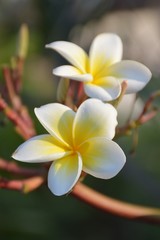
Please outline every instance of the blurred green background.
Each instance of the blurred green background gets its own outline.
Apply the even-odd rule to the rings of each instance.
[[[52,74],[52,69],[62,63],[63,59],[50,50],[44,48],[45,44],[58,40],[68,40],[76,43],[88,50],[91,40],[100,32],[114,32],[120,35],[124,44],[124,59],[137,60],[147,65],[153,73],[153,79],[139,95],[145,100],[150,93],[160,88],[160,5],[160,1],[130,0],[49,0],[0,0],[0,64],[9,63],[11,56],[15,55],[16,51],[17,34],[22,23],[27,23],[30,31],[30,42],[28,55],[25,63],[24,76],[24,86],[22,92],[24,103],[29,106],[31,114],[34,119],[38,133],[45,132],[33,115],[33,107],[55,101],[57,80]],[[24,239],[36,240],[47,239],[70,240],[114,240],[121,239],[152,240],[160,239],[160,227],[126,220],[99,211],[79,201],[72,196],[58,197],[53,196],[45,185],[36,191],[28,194],[5,190],[0,190],[0,240],[17,240]],[[142,204],[151,206],[160,207],[160,126],[159,115],[139,129],[139,143],[134,156],[130,155],[132,143],[132,137],[124,137],[119,140],[120,145],[124,150],[127,156],[127,163],[121,172],[114,178],[108,181],[96,179],[89,176],[84,180],[86,184],[112,197],[133,203]],[[23,140],[15,134],[11,124],[7,120],[5,125],[0,127],[0,156],[9,159],[12,153]],[[156,106],[160,105],[160,101],[156,101]],[[1,74],[0,81],[3,82]],[[0,115],[1,120],[4,115]]]

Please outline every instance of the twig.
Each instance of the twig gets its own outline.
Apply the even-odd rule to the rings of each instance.
[[[26,124],[33,128],[33,123],[31,118],[28,112],[28,110],[22,103],[22,102],[21,98],[19,94],[20,88],[19,84],[20,85],[22,81],[21,77],[22,73],[23,63],[24,62],[23,59],[17,58],[16,65],[17,66],[13,69],[11,69],[7,66],[4,66],[2,70],[3,71],[3,75],[6,83],[7,91],[8,96],[14,111],[26,122]]]
[[[145,104],[142,112],[139,118],[143,117],[148,111],[151,106],[152,102],[158,97],[160,97],[160,91],[159,90],[151,94],[149,98],[148,99]]]
[[[103,212],[110,213],[114,215],[128,219],[134,220],[138,220],[144,222],[152,223],[160,225],[160,209],[153,208],[136,205],[127,203],[117,200],[114,199],[100,193],[88,187],[81,183],[78,183],[74,188],[72,192],[72,193],[75,197],[92,206],[103,211]]]
[[[44,168],[42,169],[38,169],[37,171],[37,169],[21,167],[14,162],[12,162],[5,160],[1,158],[0,159],[0,169],[13,174],[19,175],[25,177],[31,177],[39,175],[43,175],[45,174],[45,170]]]
[[[16,128],[17,131],[26,139],[27,139],[35,135],[35,131],[34,128],[28,127],[24,121],[24,120],[20,118],[20,117],[14,110],[10,108],[3,98],[0,98],[0,111],[4,111],[5,114],[9,120],[15,124]]]
[[[34,176],[36,177],[27,178],[29,179],[17,180],[10,180],[2,178],[0,178],[0,188],[5,188],[5,189],[21,191],[25,193],[27,193],[36,189],[41,186],[44,182],[45,181],[44,177],[40,176]]]

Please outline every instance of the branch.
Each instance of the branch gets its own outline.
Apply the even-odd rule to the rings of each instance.
[[[150,96],[146,102],[144,106],[143,110],[140,116],[140,119],[142,117],[147,113],[153,102],[157,97],[160,97],[160,90],[159,90],[157,91],[156,91],[150,95]]]
[[[26,122],[26,124],[32,128],[33,128],[33,123],[31,118],[26,107],[22,104],[22,102],[21,98],[19,94],[20,87],[22,80],[21,78],[23,66],[23,59],[19,58],[17,58],[16,61],[16,67],[12,69],[11,70],[8,66],[4,66],[2,70],[3,71],[3,75],[6,83],[7,93],[10,101],[12,105],[13,109],[19,116],[21,118]]]
[[[44,169],[39,169],[27,168],[21,167],[14,162],[10,162],[1,158],[0,159],[0,169],[10,173],[26,177],[31,177],[39,175],[44,175],[45,173],[45,169],[43,168]]]
[[[28,179],[18,180],[10,180],[2,178],[0,178],[0,188],[5,188],[5,189],[21,191],[25,193],[27,193],[36,189],[41,186],[44,182],[44,177],[40,176],[34,176],[36,177],[32,177]]]
[[[8,119],[14,124],[15,124],[16,128],[17,131],[21,134],[24,139],[27,139],[35,135],[35,131],[33,127],[32,129],[30,125],[28,127],[27,125],[21,117],[11,108],[9,106],[1,96],[0,101],[0,111],[4,111],[5,114]]]
[[[114,215],[128,219],[137,220],[144,222],[152,223],[160,225],[160,209],[145,207],[127,203],[108,197],[102,194],[97,192],[79,182],[73,189],[72,194],[79,199],[98,209],[102,210],[103,212],[110,213]],[[45,172],[38,170],[23,168],[19,166],[13,162],[7,162],[0,158],[0,169],[5,170],[11,173],[29,177],[30,178],[19,180],[11,180],[0,178],[0,188],[3,188],[11,190],[15,190],[20,191],[26,193],[34,190],[41,186],[45,181],[46,177],[45,176]]]
[[[114,215],[128,219],[134,220],[138,220],[144,222],[152,223],[160,225],[160,209],[145,207],[137,205],[126,203],[106,196],[86,186],[81,183],[78,183],[74,188],[72,192],[73,195],[84,202],[94,207],[103,211],[103,212],[110,213]]]

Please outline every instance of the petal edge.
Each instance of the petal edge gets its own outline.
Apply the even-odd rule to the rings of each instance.
[[[92,81],[93,78],[91,74],[83,74],[75,67],[68,65],[65,65],[58,67],[54,69],[53,70],[53,74],[60,77],[67,78],[72,79],[70,80],[75,80],[84,82],[88,82]]]
[[[50,48],[54,50],[64,57],[67,60],[81,71],[84,73],[86,72],[86,67],[88,63],[88,57],[84,50],[82,48],[75,44],[70,42],[64,41],[56,41],[46,45],[46,48]]]
[[[81,145],[80,149],[80,153],[82,157],[83,163],[83,171],[95,177],[105,179],[109,179],[117,175],[118,173],[123,167],[125,163],[126,159],[125,155],[121,148],[120,148],[118,144],[113,141],[106,138],[94,138],[88,140]]]
[[[152,74],[150,70],[144,65],[138,62],[129,60],[123,60],[123,61],[116,63],[113,65],[108,69],[110,73],[112,76],[116,76],[120,81],[121,82],[125,80],[126,81],[127,81],[128,86],[126,92],[126,94],[135,93],[143,89],[145,86],[150,80],[152,76]]]
[[[65,148],[65,146],[59,144],[59,142],[54,138],[48,134],[46,134],[42,135],[36,136],[28,140],[19,146],[15,152],[13,153],[12,157],[16,160],[24,162],[30,162],[34,163],[39,162],[46,162],[56,160],[70,154],[70,151]]]
[[[69,192],[74,186],[77,182],[81,174],[82,168],[82,161],[80,155],[76,154],[74,154],[54,162],[52,164],[50,167],[48,174],[48,186],[52,193],[58,196],[64,195],[65,194]]]

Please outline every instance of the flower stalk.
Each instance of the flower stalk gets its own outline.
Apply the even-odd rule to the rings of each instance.
[[[139,205],[131,204],[121,201],[112,198],[102,194],[88,187],[81,183],[78,183],[74,188],[72,192],[72,193],[75,197],[92,206],[104,212],[112,214],[116,216],[122,217],[128,219],[138,221],[155,224],[160,225],[160,209],[153,208],[141,206]]]

